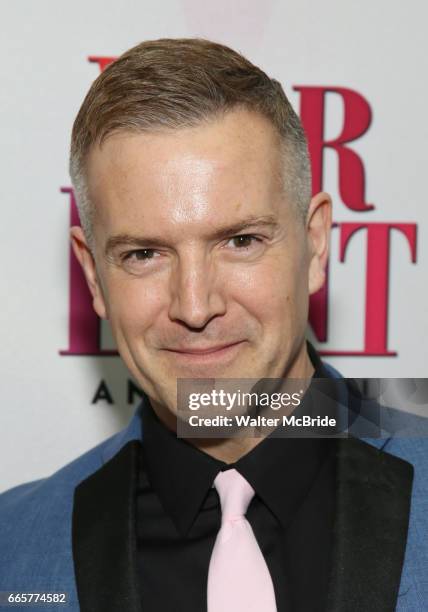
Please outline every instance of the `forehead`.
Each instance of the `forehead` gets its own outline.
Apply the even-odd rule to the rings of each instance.
[[[177,223],[181,221],[210,223],[239,220],[233,218],[235,214],[262,214],[274,212],[282,197],[282,167],[279,140],[276,130],[264,116],[246,110],[235,110],[218,119],[213,119],[196,127],[145,133],[117,133],[107,138],[102,145],[91,150],[87,162],[87,174],[90,200],[96,206],[96,221],[106,224],[132,222],[164,222]]]

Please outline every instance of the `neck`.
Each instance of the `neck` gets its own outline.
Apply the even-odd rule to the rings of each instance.
[[[254,448],[265,438],[263,437],[253,437],[249,438],[237,437],[229,438],[188,438],[186,441],[214,458],[229,464],[235,462]],[[286,376],[289,378],[297,378],[308,379],[312,377],[314,369],[306,349],[306,342],[304,341],[301,348],[291,366],[287,369]],[[154,410],[161,421],[172,431],[176,431],[176,417],[170,411],[156,403],[151,402]]]
[[[235,438],[215,438],[201,439],[197,438],[191,439],[187,439],[187,441],[206,453],[217,459],[229,464],[235,462],[254,448],[265,438],[259,437],[246,438],[239,437]],[[287,377],[307,379],[311,378],[314,372],[314,368],[307,352],[306,342],[304,341],[301,349],[293,363],[287,370]]]

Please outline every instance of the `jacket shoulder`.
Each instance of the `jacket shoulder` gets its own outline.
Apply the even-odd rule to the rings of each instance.
[[[69,592],[71,609],[74,610],[75,592],[71,533],[74,490],[79,483],[101,467],[105,450],[121,432],[119,432],[66,465],[48,477],[20,485],[8,490],[0,495],[0,591],[6,591],[28,589],[47,589],[51,592]]]
[[[410,437],[406,438],[392,437],[384,446],[383,450],[410,463],[414,469],[414,473],[410,512],[408,534],[405,557],[402,574],[401,589],[397,604],[397,611],[423,609],[428,599],[428,582],[426,578],[428,572],[428,438],[421,438]]]
[[[55,472],[50,476],[16,486],[0,494],[0,516],[4,516],[5,512],[18,510],[20,506],[34,505],[37,501],[42,502],[44,500],[52,502],[53,501],[51,496],[57,493],[61,496],[69,489],[73,490],[79,483],[102,465],[102,460],[103,450],[115,436],[113,436],[89,450]]]

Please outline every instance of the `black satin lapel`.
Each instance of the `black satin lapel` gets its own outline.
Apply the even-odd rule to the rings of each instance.
[[[413,473],[413,466],[406,461],[379,450],[356,438],[338,439],[336,523],[334,537],[332,575],[329,593],[328,612],[391,612],[395,610],[407,537]]]
[[[81,612],[140,612],[140,603],[137,579],[135,523],[135,482],[137,474],[137,464],[140,442],[134,440],[125,445],[116,455],[96,472],[79,484],[75,491],[72,524],[72,544],[77,590]]]

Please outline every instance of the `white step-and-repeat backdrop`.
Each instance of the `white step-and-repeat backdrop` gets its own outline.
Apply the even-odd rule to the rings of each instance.
[[[108,331],[85,306],[85,295],[68,244],[68,229],[74,212],[67,166],[71,125],[88,87],[107,61],[143,40],[164,37],[206,37],[232,46],[281,82],[302,119],[309,138],[314,172],[314,189],[327,189],[334,197],[334,226],[327,287],[312,302],[309,335],[324,356],[347,377],[427,377],[427,281],[428,277],[426,176],[428,129],[425,104],[428,97],[426,28],[428,9],[424,2],[313,0],[251,0],[204,2],[197,0],[121,0],[64,1],[40,0],[36,3],[15,2],[4,5],[0,26],[1,85],[0,102],[1,169],[0,192],[1,212],[0,239],[1,270],[0,351],[0,490],[49,474],[125,425],[138,402],[138,395],[117,355]]]

